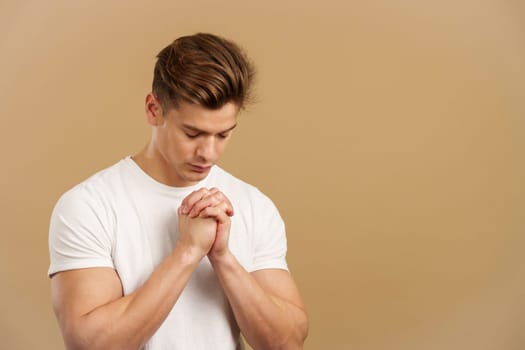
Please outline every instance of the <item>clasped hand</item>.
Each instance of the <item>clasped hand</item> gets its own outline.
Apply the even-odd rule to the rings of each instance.
[[[223,255],[228,251],[228,242],[231,222],[230,218],[234,213],[231,203],[227,197],[220,191],[216,188],[207,189],[201,188],[187,196],[182,202],[178,210],[179,226],[179,243],[188,248],[190,252],[194,253],[198,259],[202,259],[206,255],[215,257]]]

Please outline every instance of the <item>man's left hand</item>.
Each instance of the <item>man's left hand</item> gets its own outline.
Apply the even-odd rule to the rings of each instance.
[[[214,218],[217,223],[217,230],[215,240],[208,254],[211,257],[216,259],[228,252],[228,243],[231,224],[230,218],[234,213],[233,207],[230,201],[221,191],[216,188],[207,189],[201,188],[187,196],[181,203],[182,213],[193,218],[198,216],[202,218]]]

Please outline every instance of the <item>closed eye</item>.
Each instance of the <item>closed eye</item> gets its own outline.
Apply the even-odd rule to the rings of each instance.
[[[211,134],[207,132],[194,127],[190,125],[182,125],[182,129],[185,135],[190,139],[194,139],[200,136],[204,135],[206,136]],[[235,127],[236,127],[237,123],[229,128],[217,134],[215,134],[216,137],[220,139],[225,139],[229,137],[232,131]]]
[[[186,132],[185,134],[188,138],[193,139],[198,138],[196,137],[200,136],[200,133],[194,133],[196,134],[188,133]]]

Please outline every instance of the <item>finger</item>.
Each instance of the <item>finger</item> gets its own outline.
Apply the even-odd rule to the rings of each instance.
[[[209,189],[209,193],[212,194],[213,194],[221,191],[217,188],[215,187],[213,187]]]
[[[195,217],[199,215],[199,214],[204,208],[212,206],[217,206],[222,203],[221,202],[220,198],[217,194],[213,194],[205,197],[195,203],[191,209],[188,215],[191,217]]]
[[[210,191],[206,188],[201,188],[201,189],[194,191],[184,198],[184,199],[181,203],[182,214],[188,214],[191,210],[195,204],[197,202],[209,194]]]
[[[234,212],[233,206],[231,202],[227,196],[216,188],[211,188],[210,191],[210,196],[213,192],[219,201],[219,202],[223,202],[226,203],[226,206],[222,206],[228,216],[233,216]]]
[[[190,217],[194,217],[198,216],[201,211],[205,208],[209,206],[213,206],[221,208],[228,216],[233,216],[233,208],[228,198],[221,192],[217,190],[213,193],[213,188],[209,195],[205,197],[196,203],[194,205],[189,213]]]
[[[234,215],[234,209],[232,204],[228,197],[226,197],[223,193],[224,201],[224,202],[226,205],[225,211],[227,215],[231,217],[232,216]]]
[[[233,208],[232,208],[230,203],[228,202],[222,202],[219,204],[215,206],[218,207],[224,211],[229,217],[233,216]]]
[[[222,224],[227,223],[229,219],[230,220],[228,215],[221,208],[215,207],[206,207],[199,213],[199,217],[204,218],[214,218],[218,223]]]

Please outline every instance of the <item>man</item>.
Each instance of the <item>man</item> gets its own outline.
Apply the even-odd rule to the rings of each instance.
[[[235,178],[215,164],[227,146],[237,122],[237,115],[249,98],[254,71],[243,52],[232,42],[210,34],[198,34],[179,38],[160,52],[155,66],[152,92],[146,96],[145,111],[147,121],[152,128],[151,139],[143,150],[96,174],[67,192],[60,198],[53,212],[50,225],[50,269],[53,305],[67,349],[240,349],[239,331],[254,349],[301,349],[308,330],[307,318],[303,302],[286,265],[286,241],[284,225],[274,204],[255,188]]]

